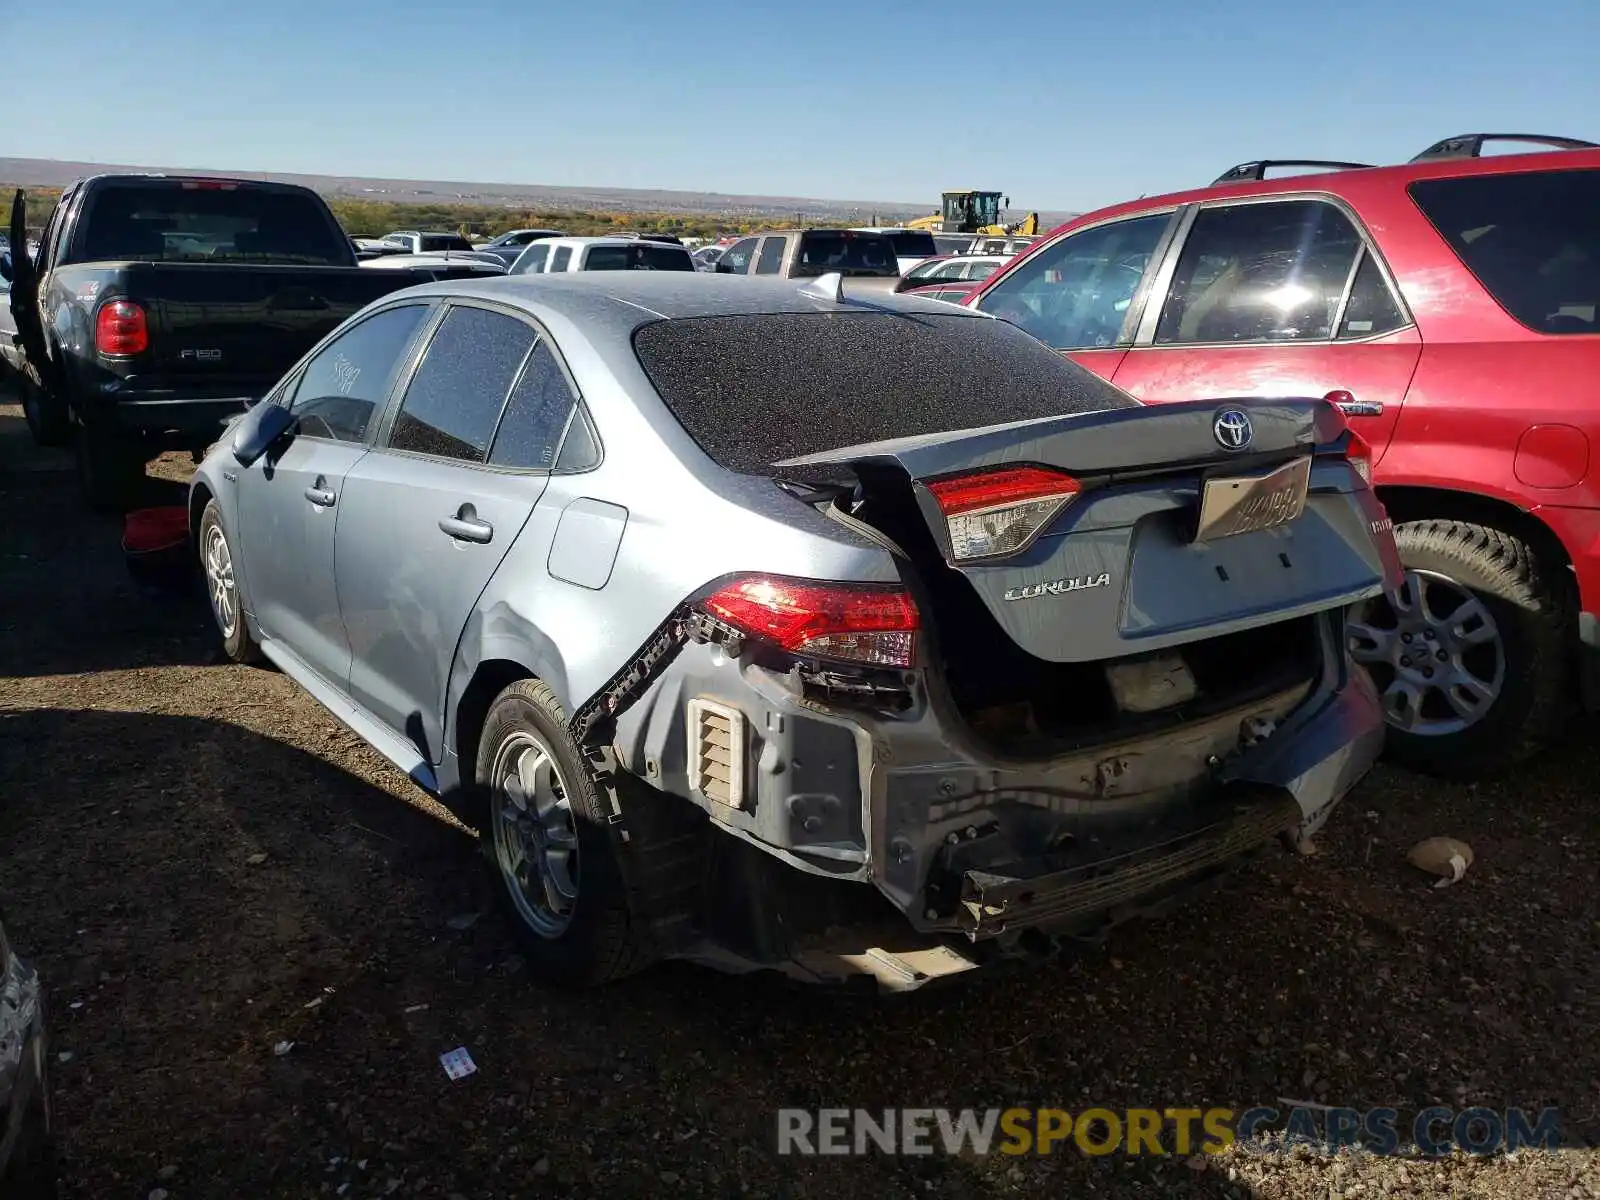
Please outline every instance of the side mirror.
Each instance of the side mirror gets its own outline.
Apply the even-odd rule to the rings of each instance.
[[[14,282],[14,268],[10,251],[0,252],[0,278],[9,283]]]
[[[231,449],[235,460],[243,466],[251,466],[276,445],[290,436],[297,420],[288,409],[274,403],[260,402],[240,421],[234,432]]]

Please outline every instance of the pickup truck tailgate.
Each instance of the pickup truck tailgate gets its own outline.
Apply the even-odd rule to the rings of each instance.
[[[150,332],[150,355],[140,369],[165,377],[171,384],[228,386],[252,395],[266,390],[311,347],[347,317],[377,297],[423,281],[427,277],[406,272],[365,271],[357,267],[324,267],[230,264],[223,268],[204,263],[128,262],[117,267],[113,284],[122,295],[145,306]]]

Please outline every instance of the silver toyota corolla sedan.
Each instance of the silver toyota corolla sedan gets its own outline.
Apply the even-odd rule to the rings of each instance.
[[[1310,835],[1380,753],[1383,723],[1371,686],[1345,654],[1344,610],[1397,580],[1398,562],[1361,442],[1323,400],[1223,400],[1144,407],[1004,321],[930,301],[851,293],[836,275],[807,283],[691,274],[582,273],[429,284],[382,298],[332,332],[214,446],[191,485],[192,526],[227,654],[275,663],[420,785],[445,799],[480,830],[490,877],[544,978],[588,986],[669,956],[833,981],[863,975],[900,990],[1005,957],[1042,953],[1167,902],[1247,852]]]

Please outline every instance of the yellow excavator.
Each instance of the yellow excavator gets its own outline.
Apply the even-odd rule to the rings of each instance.
[[[942,192],[940,214],[906,221],[906,227],[945,233],[965,233],[996,236],[1016,235],[1035,236],[1039,231],[1039,213],[1031,212],[1020,221],[1007,225],[1000,220],[1002,209],[1009,207],[1009,198],[996,191],[957,190]]]

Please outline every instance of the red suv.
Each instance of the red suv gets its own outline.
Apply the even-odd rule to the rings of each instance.
[[[1339,403],[1371,450],[1375,485],[1392,518],[1407,574],[1400,593],[1351,616],[1351,645],[1384,694],[1391,757],[1422,770],[1460,776],[1504,768],[1557,737],[1581,703],[1595,710],[1600,611],[1600,146],[1567,138],[1481,134],[1446,139],[1404,165],[1262,161],[1236,166],[1207,188],[1122,204],[1078,217],[1020,255],[971,294],[966,303],[1017,324],[1137,397],[1153,402],[1232,396],[1325,396]],[[1546,150],[1484,157],[1486,142],[1530,142]],[[1267,179],[1280,166],[1318,172]]]

